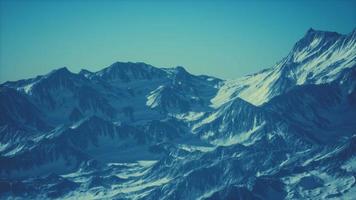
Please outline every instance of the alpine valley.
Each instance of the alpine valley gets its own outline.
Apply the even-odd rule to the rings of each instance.
[[[145,63],[117,62],[97,72],[83,70],[78,73],[72,73],[66,68],[60,68],[34,78],[16,81],[8,81],[0,85],[0,199],[145,199],[186,200],[240,199],[244,200],[315,199],[356,199],[356,30],[346,35],[331,32],[309,29],[286,56],[273,67],[233,80],[224,80],[210,76],[189,74],[183,67],[167,68],[157,68]]]

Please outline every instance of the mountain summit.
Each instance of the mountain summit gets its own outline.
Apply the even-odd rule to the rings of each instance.
[[[353,32],[347,35],[342,35],[334,32],[318,31],[309,29],[303,38],[297,42],[287,56],[273,67],[262,71],[258,73],[235,80],[228,81],[220,90],[221,95],[230,97],[221,99],[219,94],[213,101],[215,106],[219,106],[228,100],[238,97],[256,105],[260,105],[268,101],[274,97],[284,93],[294,87],[299,85],[308,84],[322,84],[329,83],[338,79],[343,72],[348,70],[356,65],[356,34]]]

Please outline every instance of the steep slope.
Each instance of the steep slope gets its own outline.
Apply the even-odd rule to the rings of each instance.
[[[214,107],[217,107],[234,98],[239,97],[255,105],[260,105],[274,97],[287,91],[297,85],[310,84],[320,84],[330,82],[338,78],[342,71],[355,66],[356,64],[356,30],[347,35],[343,35],[333,32],[318,31],[310,29],[301,40],[296,43],[287,57],[280,61],[275,67],[261,71],[261,72],[235,80],[227,81],[224,86],[220,89],[218,94],[212,101]]]
[[[0,126],[4,126],[6,125],[19,128],[26,129],[32,127],[38,128],[40,130],[47,129],[49,128],[41,117],[41,113],[39,109],[29,101],[27,97],[14,89],[4,86],[0,86],[0,110],[1,114],[0,119]]]
[[[171,80],[169,84],[161,85],[150,93],[147,97],[147,106],[161,112],[175,114],[181,113],[185,113],[189,111],[195,112],[204,111],[208,109],[209,103],[211,98],[216,94],[218,85],[219,87],[220,79],[210,77],[202,76],[195,76],[190,74],[182,67],[178,67],[171,69],[165,69],[169,76]]]
[[[278,123],[278,119],[270,113],[243,100],[238,98],[225,104],[195,125],[193,130],[203,138],[208,140],[212,140],[213,144],[228,145],[232,145],[238,143],[242,143],[246,145],[250,145],[254,143],[252,142],[259,137],[258,134],[253,133],[261,131],[273,130],[273,128],[269,129],[269,125],[273,123]]]
[[[20,150],[26,146],[27,139],[36,135],[40,135],[50,130],[52,127],[47,123],[43,114],[27,97],[16,90],[5,86],[0,86],[0,151],[0,155],[4,155],[6,154],[10,155],[15,154]]]

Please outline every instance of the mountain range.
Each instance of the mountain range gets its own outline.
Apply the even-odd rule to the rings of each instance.
[[[0,199],[199,199],[203,200],[224,199],[355,199],[356,192],[356,30],[346,35],[333,32],[310,29],[293,47],[290,52],[273,67],[234,80],[223,80],[215,77],[189,74],[182,66],[171,68],[157,68],[146,63],[118,62],[97,72],[92,72],[84,69],[75,74],[64,67],[33,78],[2,83],[0,89]]]

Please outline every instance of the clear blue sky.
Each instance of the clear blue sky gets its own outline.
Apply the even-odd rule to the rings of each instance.
[[[350,33],[356,26],[356,1],[333,1],[329,0],[317,1],[231,1],[208,0],[188,1],[128,1],[113,1],[105,0],[73,1],[67,0],[59,2],[53,0],[47,1],[42,0],[32,1],[0,0],[0,82],[30,77],[46,73],[55,68],[66,66],[73,72],[78,72],[82,67],[94,71],[107,66],[116,61],[141,61],[160,67],[184,66],[190,72],[196,74],[208,74],[227,79],[239,77],[273,65],[287,54],[297,40],[311,27],[315,29],[335,31],[342,33]]]

